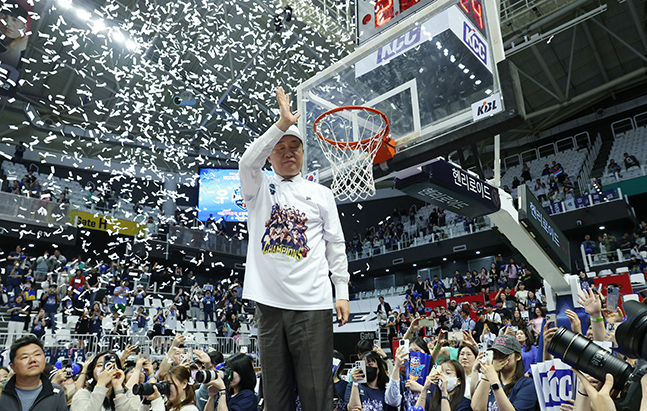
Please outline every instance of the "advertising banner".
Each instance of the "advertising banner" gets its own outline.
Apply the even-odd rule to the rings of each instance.
[[[562,403],[567,403],[567,400],[573,398],[573,394],[575,377],[572,368],[558,359],[553,360],[539,363],[531,365],[531,371],[540,407],[542,411],[560,411],[560,407]]]
[[[71,210],[69,214],[70,216],[70,221],[79,228],[83,228],[108,232],[113,234],[117,234],[141,237],[145,235],[146,225],[127,220],[123,220],[98,214],[94,214],[75,210]]]

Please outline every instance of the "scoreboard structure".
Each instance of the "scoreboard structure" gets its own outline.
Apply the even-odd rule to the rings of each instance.
[[[317,172],[322,183],[332,179],[330,165],[320,149],[313,127],[314,121],[324,112],[343,106],[367,106],[380,110],[389,118],[391,134],[396,146],[396,155],[385,166],[374,168],[376,177],[385,177],[391,173],[448,153],[478,139],[490,138],[496,134],[523,122],[523,104],[514,69],[504,58],[496,0],[358,0],[356,7],[358,48],[351,54],[298,86],[297,91],[298,111],[304,115],[298,124],[305,141],[304,174]]]

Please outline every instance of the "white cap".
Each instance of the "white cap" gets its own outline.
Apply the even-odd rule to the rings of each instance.
[[[302,138],[298,129],[296,125],[291,125],[288,129],[284,134],[285,135],[291,135],[295,136],[300,139],[303,144],[303,138]]]

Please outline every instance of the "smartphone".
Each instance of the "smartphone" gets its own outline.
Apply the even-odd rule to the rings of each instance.
[[[353,382],[361,383],[365,383],[367,382],[366,377],[366,364],[364,360],[359,360],[355,362],[355,364],[354,368],[358,368],[360,369],[362,373],[362,377],[356,381]]]
[[[619,287],[613,286],[609,286],[607,289],[607,300],[606,304],[609,311],[614,312],[617,310],[619,302]]]
[[[423,319],[419,321],[419,325],[423,327],[432,327],[434,326],[434,322],[432,320],[428,319]]]
[[[335,375],[341,364],[341,359],[337,358],[333,358],[332,364],[333,362],[333,366],[332,370],[334,376]]]
[[[399,340],[399,345],[400,347],[404,347],[404,351],[408,354],[406,356],[407,360],[409,358],[409,354],[410,348],[409,349],[410,341],[406,339],[401,339],[403,340]]]
[[[478,343],[478,353],[487,351],[488,348],[487,343]]]
[[[104,370],[108,368],[111,364],[112,365],[116,364],[116,360],[114,355],[110,354],[106,354],[104,357],[104,363],[103,368]]]
[[[491,364],[493,360],[493,352],[490,350],[486,351],[485,350],[485,354],[481,357],[481,363],[486,364],[487,360],[489,360]]]
[[[608,333],[614,333],[618,324],[616,323],[607,323],[607,324],[606,328]]]
[[[432,369],[430,374],[438,374],[442,373],[442,366],[438,365],[434,365],[433,364]]]
[[[517,332],[518,331],[518,327],[517,326],[513,326],[511,327],[514,332]]]
[[[546,317],[546,321],[551,323],[555,326],[557,325],[556,320],[556,314],[548,314]]]
[[[462,341],[463,339],[463,335],[462,331],[455,331],[457,332],[452,332],[448,333],[448,340],[453,341]]]
[[[380,347],[381,349],[380,341],[378,339],[374,339],[373,342],[373,346],[376,347]]]

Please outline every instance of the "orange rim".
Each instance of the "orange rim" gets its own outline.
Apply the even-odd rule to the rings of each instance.
[[[328,111],[322,114],[314,121],[313,130],[318,137],[340,150],[354,150],[358,148],[362,149],[378,142],[380,143],[388,141],[389,130],[390,131],[388,118],[385,114],[378,110],[370,107],[350,105],[352,106],[342,106]],[[360,110],[369,111],[380,116],[384,120],[385,124],[383,129],[373,136],[359,141],[349,142],[340,142],[328,139],[322,136],[317,129],[320,120],[329,115],[342,111],[352,111],[354,110]]]

